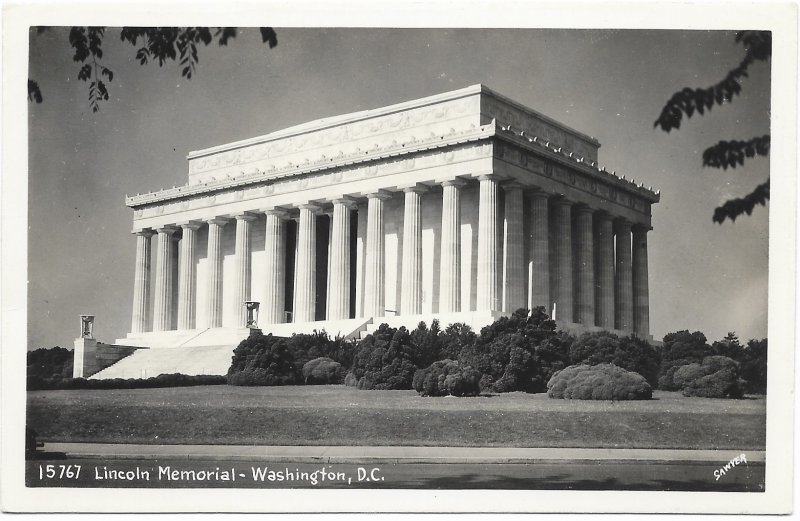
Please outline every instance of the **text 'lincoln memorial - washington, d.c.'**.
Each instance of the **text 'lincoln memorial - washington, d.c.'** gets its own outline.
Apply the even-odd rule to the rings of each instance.
[[[478,84],[467,88],[372,110],[321,119],[262,136],[189,153],[188,184],[125,199],[132,211],[136,250],[131,331],[115,344],[151,348],[131,354],[127,377],[137,377],[134,360],[144,368],[165,357],[183,374],[226,374],[233,348],[248,334],[248,302],[259,302],[258,328],[278,336],[324,329],[328,334],[358,337],[382,324],[411,327],[437,318],[442,326],[461,321],[477,329],[520,308],[545,307],[561,328],[576,331],[603,329],[650,339],[647,234],[651,227],[651,205],[659,201],[659,193],[598,165],[598,141]],[[114,364],[94,377],[117,377]]]

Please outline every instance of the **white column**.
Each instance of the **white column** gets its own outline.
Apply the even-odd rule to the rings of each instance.
[[[384,201],[392,196],[388,192],[381,191],[368,195],[367,235],[366,244],[364,317],[382,317],[385,313],[385,269],[384,254]]]
[[[616,265],[615,288],[616,303],[615,322],[616,329],[628,332],[632,331],[633,323],[632,269],[631,264],[631,222],[621,219],[616,222]]]
[[[553,299],[556,306],[556,321],[573,323],[573,276],[572,253],[571,209],[572,203],[564,199],[552,200],[553,214],[552,224],[553,230],[552,283]]]
[[[218,328],[222,326],[222,280],[223,275],[222,238],[222,229],[228,221],[226,218],[216,218],[206,221],[208,225],[207,268],[207,276],[206,323],[208,328]]]
[[[270,209],[265,211],[266,216],[265,243],[266,263],[265,261],[266,291],[265,301],[261,307],[260,320],[265,324],[276,324],[285,322],[286,247],[286,220],[289,216],[285,211],[277,209]]]
[[[157,228],[158,238],[156,264],[155,295],[154,302],[154,318],[153,331],[167,331],[173,328],[172,304],[173,300],[173,269],[174,247],[173,234],[177,231],[175,227],[166,226],[158,229]]]
[[[647,238],[648,228],[641,226],[633,227],[632,254],[633,301],[633,331],[639,337],[645,339],[649,337],[649,293],[648,270],[648,247]]]
[[[300,214],[297,238],[297,253],[295,277],[295,286],[293,322],[308,322],[315,321],[316,291],[316,222],[319,206],[311,204],[300,205]]]
[[[154,234],[153,230],[145,229],[136,232],[136,255],[133,300],[132,321],[131,333],[141,333],[147,331],[150,306],[150,286],[151,264],[151,238]]]
[[[524,268],[523,201],[522,184],[513,182],[502,186],[505,192],[503,254],[503,285],[502,312],[513,312],[526,306]]]
[[[250,231],[250,224],[257,218],[251,214],[243,213],[235,215],[236,223],[235,262],[235,284],[234,315],[236,318],[236,327],[243,328],[247,326],[247,312],[244,302],[250,300],[251,256]]]
[[[441,250],[440,257],[440,288],[439,313],[461,312],[460,296],[461,292],[461,247],[460,190],[467,182],[458,179],[443,182],[442,217],[440,246]]]
[[[189,222],[181,224],[182,236],[180,243],[178,271],[179,275],[178,288],[178,321],[177,330],[195,329],[196,325],[195,313],[196,303],[196,261],[195,257],[196,245],[196,237],[195,232],[202,224]]]
[[[593,209],[585,206],[581,206],[576,209],[575,225],[576,241],[576,249],[575,253],[576,259],[577,293],[576,297],[577,303],[577,321],[586,326],[595,326],[594,263]]]
[[[328,320],[341,320],[350,318],[350,292],[351,240],[350,234],[351,222],[351,210],[354,206],[354,201],[342,198],[333,201],[333,212],[331,222],[329,265],[328,302],[327,316]]]
[[[548,202],[549,194],[541,191],[535,191],[530,194],[531,207],[529,219],[528,268],[528,307],[532,310],[536,307],[544,307],[549,315],[552,311],[552,303],[550,297],[549,228],[549,215]]]
[[[497,192],[498,184],[496,176],[492,175],[479,176],[480,183],[479,192],[478,254],[477,265],[477,311],[496,311],[500,309],[500,301],[498,289],[498,228],[497,224],[498,214]]]
[[[606,212],[601,212],[595,215],[595,224],[594,228],[595,238],[595,293],[596,325],[605,329],[615,329],[614,316],[615,312],[614,305],[614,277],[615,273],[614,258],[614,247],[613,218]]]
[[[422,229],[421,194],[429,189],[423,185],[405,188],[402,258],[401,300],[401,315],[417,315],[422,313]]]

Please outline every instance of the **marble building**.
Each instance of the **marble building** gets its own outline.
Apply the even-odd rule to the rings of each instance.
[[[262,136],[188,153],[188,184],[125,198],[132,211],[136,250],[131,332],[115,343],[130,346],[221,349],[228,352],[247,334],[245,301],[259,301],[258,328],[281,335],[324,329],[334,335],[358,336],[383,322],[414,327],[419,321],[466,322],[478,328],[521,307],[545,306],[561,327],[575,331],[605,329],[650,339],[647,236],[651,226],[651,205],[659,201],[659,193],[598,166],[598,141],[480,85],[376,109],[314,121]]]

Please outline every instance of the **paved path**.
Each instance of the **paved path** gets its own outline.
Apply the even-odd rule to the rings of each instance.
[[[579,462],[623,463],[627,462],[682,463],[725,463],[744,452],[748,463],[764,464],[766,451],[742,450],[631,449],[541,448],[374,446],[351,447],[347,446],[255,446],[233,445],[159,445],[137,444],[59,443],[45,443],[42,451],[64,453],[71,458],[205,460],[212,459],[250,461],[323,463],[455,463],[487,464]]]

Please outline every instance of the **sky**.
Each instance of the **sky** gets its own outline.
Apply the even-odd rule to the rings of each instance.
[[[702,330],[711,342],[734,330],[742,340],[767,336],[768,207],[757,207],[752,214],[721,225],[711,222],[712,210],[727,199],[747,194],[770,175],[768,158],[750,159],[744,167],[726,171],[702,167],[702,150],[722,139],[744,139],[770,133],[770,65],[762,62],[752,66],[739,97],[703,116],[693,117],[668,134],[652,126],[667,98],[681,88],[712,86],[742,59],[743,51],[731,32],[699,31],[484,29],[305,29],[276,27],[279,45],[272,50],[262,43],[257,29],[242,29],[226,48],[214,44],[200,49],[198,66],[191,81],[181,77],[178,63],[138,65],[133,46],[119,42],[119,29],[109,28],[104,43],[103,65],[114,71],[109,100],[94,114],[88,104],[88,84],[78,80],[65,28],[31,35],[29,77],[38,82],[45,100],[40,104],[28,103],[29,153],[28,349],[73,345],[82,313],[95,314],[95,337],[109,343],[130,330],[135,248],[131,210],[124,205],[124,195],[148,192],[187,183],[187,152],[264,134],[318,118],[385,106],[479,83],[600,140],[600,164],[661,191],[661,202],[653,206],[649,250],[651,332],[656,339],[681,329]]]

